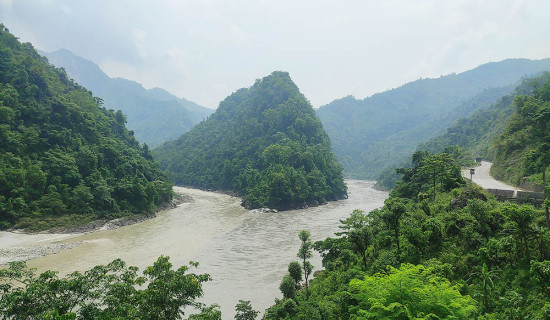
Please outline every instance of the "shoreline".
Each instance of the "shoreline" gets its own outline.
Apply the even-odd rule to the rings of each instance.
[[[83,226],[55,228],[39,232],[26,232],[25,230],[17,229],[7,230],[0,233],[0,241],[3,237],[2,233],[11,238],[12,245],[8,244],[5,248],[0,245],[0,267],[6,266],[13,261],[26,261],[45,256],[54,254],[83,245],[84,241],[68,242],[63,241],[86,234],[101,231],[118,229],[118,228],[139,223],[156,217],[158,213],[170,210],[184,203],[194,202],[192,197],[183,193],[176,193],[176,196],[169,202],[158,207],[154,214],[150,215],[137,215],[130,217],[125,217],[109,220],[96,220]]]

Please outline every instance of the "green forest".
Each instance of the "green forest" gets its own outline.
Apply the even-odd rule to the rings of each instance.
[[[221,102],[215,113],[178,139],[167,143],[155,149],[154,154],[163,169],[173,174],[176,183],[206,189],[231,191],[243,197],[243,204],[248,208],[268,207],[278,209],[289,209],[322,203],[346,197],[346,187],[342,175],[342,169],[332,153],[329,139],[313,109],[286,72],[276,72],[258,81],[251,87],[238,90]]]
[[[537,76],[525,79],[509,94],[504,95],[488,107],[475,112],[468,117],[461,118],[448,127],[445,133],[418,144],[417,150],[433,153],[446,152],[452,154],[449,148],[457,148],[462,150],[460,154],[464,156],[460,159],[456,158],[462,166],[472,165],[473,158],[481,157],[486,160],[495,160],[496,154],[496,145],[495,141],[503,132],[516,109],[515,99],[519,96],[528,97],[534,96],[537,89],[550,80],[550,73],[545,72]],[[386,169],[378,176],[377,181],[378,185],[387,189],[392,189],[399,178],[394,166]],[[523,170],[519,178],[520,172],[516,173],[515,180],[504,178],[504,179],[517,185],[521,177],[531,175]],[[495,168],[502,169],[503,156],[495,164]],[[404,162],[401,166],[413,166],[410,162]],[[540,182],[540,177],[534,180]],[[506,163],[505,168],[511,167]]]
[[[528,80],[528,84],[534,92],[530,95],[516,95],[513,102],[514,111],[501,134],[495,140],[493,146],[494,159],[495,163],[490,172],[498,179],[518,185],[522,178],[526,177],[534,183],[545,184],[547,174],[550,164],[550,73],[545,73],[542,77]]]
[[[339,99],[320,107],[317,112],[331,140],[334,151],[339,161],[343,164],[345,174],[354,178],[367,179],[376,179],[385,168],[399,166],[406,161],[415,150],[417,145],[442,133],[457,120],[468,116],[475,111],[486,108],[503,96],[510,93],[522,78],[539,73],[550,68],[550,59],[537,60],[519,59],[510,59],[502,61],[484,64],[474,69],[457,74],[451,74],[431,79],[420,79],[390,90],[362,99],[357,99],[351,96]]]
[[[35,229],[46,229],[54,226],[75,224],[101,218],[113,218],[131,214],[152,214],[159,205],[172,199],[171,185],[154,160],[147,146],[138,144],[132,132],[125,127],[126,119],[122,112],[101,108],[101,99],[94,97],[91,92],[70,80],[62,69],[55,68],[28,43],[21,43],[2,25],[0,29],[0,230],[11,227]]]
[[[281,282],[280,288],[283,295],[266,313],[264,319],[516,319],[550,319],[550,234],[542,211],[532,206],[499,201],[479,188],[466,186],[461,178],[458,164],[447,154],[432,154],[417,151],[412,160],[415,166],[403,170],[403,177],[382,207],[367,214],[356,209],[349,218],[340,221],[340,232],[334,237],[312,243],[309,247],[321,252],[323,270],[307,286],[297,285],[292,279],[303,280],[305,272],[291,267],[297,263],[303,265],[300,246],[299,261],[289,263],[289,273]]]

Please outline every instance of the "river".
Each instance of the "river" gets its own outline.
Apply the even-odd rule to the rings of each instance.
[[[75,248],[28,261],[28,265],[42,271],[50,269],[66,274],[76,270],[87,270],[98,264],[105,264],[119,257],[129,264],[143,268],[151,264],[161,255],[167,255],[176,267],[187,263],[191,260],[200,262],[200,267],[191,271],[201,273],[209,273],[213,280],[204,285],[204,304],[219,303],[224,319],[233,319],[235,304],[240,300],[251,300],[253,308],[262,312],[273,303],[275,297],[281,297],[278,287],[289,262],[295,260],[299,245],[298,233],[304,229],[310,231],[313,241],[324,239],[338,231],[339,219],[345,219],[355,209],[368,211],[382,206],[388,193],[373,189],[373,182],[347,179],[349,198],[318,207],[274,213],[252,213],[240,206],[240,199],[223,194],[178,187],[175,191],[191,196],[193,200],[160,214],[156,218],[125,227],[66,238],[52,237],[50,243],[82,242]],[[316,253],[313,259],[314,271],[321,268],[320,258]]]

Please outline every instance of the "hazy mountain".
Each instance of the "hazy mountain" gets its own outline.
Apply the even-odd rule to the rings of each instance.
[[[484,64],[472,70],[458,74],[453,74],[434,79],[421,79],[404,85],[398,88],[374,95],[361,101],[350,96],[336,100],[320,108],[317,112],[331,140],[335,154],[343,164],[346,173],[356,177],[373,178],[383,169],[400,163],[409,157],[416,148],[417,144],[441,133],[453,122],[493,103],[501,96],[510,92],[513,88],[511,84],[517,83],[522,77],[550,69],[550,59],[539,60],[512,59],[499,62]]]
[[[127,126],[134,131],[137,139],[151,146],[155,146],[163,142],[175,139],[183,133],[188,131],[196,124],[207,117],[213,110],[200,106],[193,102],[177,97],[162,89],[158,88],[147,90],[139,83],[121,78],[110,78],[94,63],[76,55],[67,50],[62,49],[51,53],[41,52],[53,65],[64,68],[68,75],[80,84],[92,91],[94,95],[102,98],[105,107],[120,110],[127,116]]]
[[[329,139],[313,109],[286,72],[276,72],[256,82],[252,87],[240,89],[222,101],[215,113],[176,140],[168,142],[155,149],[154,153],[163,168],[174,174],[176,183],[202,188],[231,191],[244,196],[243,204],[249,208],[264,207],[287,209],[339,199],[346,196],[346,187],[343,180],[341,167],[332,153]]]

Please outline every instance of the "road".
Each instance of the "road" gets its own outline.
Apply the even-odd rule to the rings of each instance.
[[[475,173],[472,180],[474,183],[480,186],[485,189],[491,189],[512,190],[517,191],[522,189],[506,184],[500,181],[494,179],[489,173],[492,163],[486,161],[482,161],[480,166],[475,167]],[[470,176],[469,169],[462,169],[462,176],[469,180]]]

